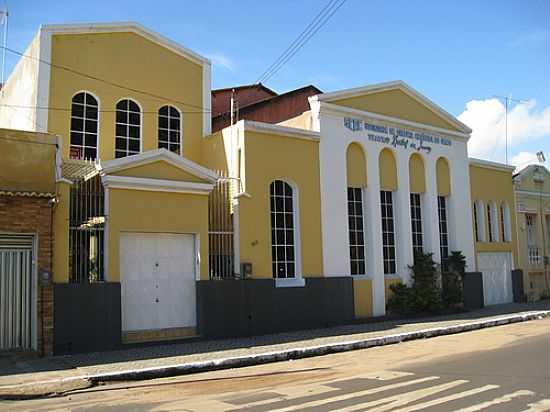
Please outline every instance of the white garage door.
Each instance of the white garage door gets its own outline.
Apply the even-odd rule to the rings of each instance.
[[[482,272],[483,282],[484,301],[485,305],[491,305],[505,303],[509,303],[513,301],[511,273],[512,265],[511,253],[507,252],[498,252],[494,253],[478,253],[478,270]]]
[[[120,263],[122,302],[122,331],[134,331],[196,326],[195,263],[195,235],[154,233],[123,233],[120,240]]]

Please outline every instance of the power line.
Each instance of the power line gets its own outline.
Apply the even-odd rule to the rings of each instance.
[[[256,81],[256,83],[261,83],[262,81],[274,68],[295,46],[313,26],[317,24],[318,21],[322,14],[324,14],[327,9],[333,5],[337,0],[329,0],[327,4],[323,7],[313,19],[306,27],[283,52],[259,77]]]
[[[330,19],[344,4],[347,0],[330,0],[327,4],[314,18],[306,28],[260,77],[258,82],[266,82],[271,78],[305,45]]]
[[[204,107],[195,105],[178,100],[169,98],[145,91],[127,86],[108,80],[72,69],[72,68],[56,64],[34,56],[31,56],[5,46],[0,46],[0,48],[24,58],[32,59],[58,69],[97,81],[119,88],[141,94],[163,101],[167,101],[181,104],[182,105],[196,108],[203,111],[204,113],[211,112],[210,110],[204,110]]]

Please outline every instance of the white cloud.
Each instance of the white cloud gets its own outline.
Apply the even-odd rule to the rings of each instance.
[[[236,67],[235,63],[231,58],[226,55],[222,53],[216,52],[212,53],[206,53],[206,57],[210,59],[212,62],[214,66],[219,66],[230,71],[235,71]]]
[[[473,100],[467,103],[464,111],[457,118],[470,127],[473,131],[468,146],[469,152],[471,156],[494,159],[496,155],[505,149],[505,107],[503,102],[496,98],[481,100]],[[508,109],[508,146],[510,150],[517,149],[523,144],[550,135],[550,106],[537,110],[535,100],[519,103]]]

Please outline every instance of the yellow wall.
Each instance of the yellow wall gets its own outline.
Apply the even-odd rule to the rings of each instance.
[[[362,148],[358,143],[353,143],[348,146],[347,153],[347,183],[348,187],[354,187],[358,188],[367,186],[367,178],[366,159]]]
[[[396,191],[398,187],[397,178],[397,171],[395,157],[390,149],[383,149],[380,154],[379,159],[380,181],[380,186],[381,190],[388,191]]]
[[[100,110],[107,110],[100,114],[99,149],[101,159],[106,160],[114,158],[115,110],[116,103],[123,98],[132,98],[142,106],[142,131],[143,151],[158,148],[158,109],[166,104],[171,104],[183,111],[201,111],[195,107],[185,106],[170,100],[189,103],[202,108],[202,66],[134,33],[93,33],[52,35],[52,62],[57,65],[66,66],[83,73],[134,89],[142,90],[167,98],[160,100],[78,75],[55,67],[51,67],[51,76],[49,102],[49,106],[70,109],[72,96],[82,90],[90,91],[99,98]],[[199,162],[201,153],[202,121],[202,113],[183,113],[183,155],[191,160]],[[64,137],[63,157],[68,157],[70,140],[70,111],[56,111],[49,111],[48,130]]]
[[[21,191],[55,193],[55,177],[56,137],[47,134],[5,129],[0,129],[0,154],[1,159],[0,172],[0,190],[11,191]]]
[[[437,184],[438,196],[450,196],[451,192],[450,174],[448,162],[445,158],[440,157],[436,163]]]
[[[70,199],[70,184],[65,182],[61,182],[57,184],[57,195],[58,203],[55,205],[53,217],[53,230],[54,236],[53,259],[53,281],[57,283],[66,283],[69,279],[69,221]]]
[[[484,211],[485,233],[488,233],[486,211],[487,203],[495,201],[499,206],[502,200],[507,202],[510,212],[510,216],[511,242],[501,242],[499,237],[498,242],[475,242],[475,248],[476,254],[480,252],[495,252],[512,251],[513,257],[517,267],[518,258],[516,229],[516,210],[512,179],[512,171],[498,170],[473,164],[475,165],[470,165],[470,179],[472,207],[474,202],[478,200],[482,200],[484,204]],[[500,212],[497,205],[498,220],[500,234]],[[472,231],[474,229],[472,224]]]
[[[332,103],[357,109],[381,114],[443,128],[460,131],[457,127],[404,92],[398,89],[381,91],[350,98],[333,101]]]
[[[367,318],[373,316],[372,287],[372,281],[369,279],[353,279],[354,302],[355,314],[355,318]]]
[[[253,132],[245,132],[246,191],[252,198],[241,197],[239,201],[240,229],[240,252],[241,262],[250,262],[253,266],[253,278],[272,278],[272,272],[270,205],[269,194],[270,183],[277,179],[288,179],[298,187],[299,205],[298,209],[300,224],[302,269],[303,277],[322,276],[322,253],[318,142],[276,135]]]
[[[179,181],[183,181],[201,183],[205,183],[205,180],[198,177],[166,162],[162,161],[155,162],[122,170],[122,171],[111,173],[113,175],[129,176],[143,178],[153,178]]]
[[[425,172],[423,159],[417,154],[413,154],[409,160],[409,172],[410,188],[410,192],[415,193],[424,193],[426,185],[425,184]]]
[[[195,233],[200,234],[200,271],[201,279],[208,279],[208,195],[203,195],[119,189],[110,188],[109,195],[108,237],[109,242],[108,259],[108,281],[120,281],[120,232],[156,232],[179,233]]]
[[[226,150],[225,143],[223,138],[222,131],[219,131],[202,139],[201,144],[201,164],[213,170],[220,171],[220,170],[227,171],[228,167],[226,155]]]

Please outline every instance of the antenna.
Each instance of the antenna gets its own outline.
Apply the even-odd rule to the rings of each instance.
[[[2,98],[4,94],[4,82],[5,70],[6,50],[7,46],[8,24],[8,10],[6,2],[4,8],[0,10],[0,25],[3,26],[2,43],[2,52],[1,75],[0,83],[1,91]]]
[[[540,163],[544,163],[546,160],[545,156],[542,150],[538,152],[537,151],[536,155],[539,162]]]
[[[500,99],[504,99],[505,103],[505,162],[507,166],[508,164],[508,113],[509,103],[512,102],[521,103],[525,103],[528,101],[517,99],[513,99],[510,94],[510,96],[500,96],[496,95],[493,97]]]

